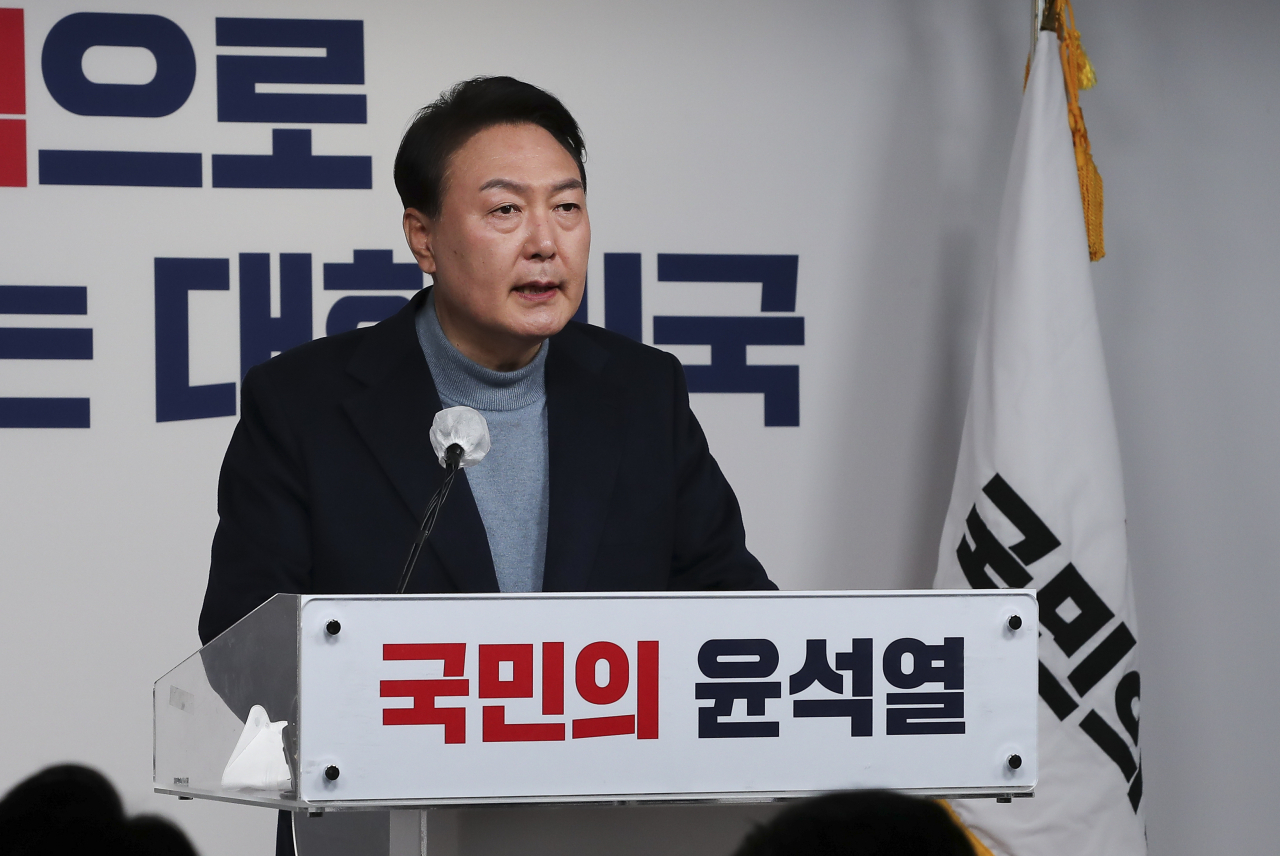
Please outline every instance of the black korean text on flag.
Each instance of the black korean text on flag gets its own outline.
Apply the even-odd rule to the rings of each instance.
[[[963,574],[973,589],[1037,587],[1041,626],[1071,663],[1067,675],[1059,676],[1042,661],[1039,665],[1039,695],[1061,722],[1071,718],[1114,763],[1129,785],[1128,797],[1136,813],[1142,797],[1142,771],[1138,751],[1140,676],[1136,670],[1126,672],[1117,683],[1113,699],[1091,700],[1092,707],[1081,713],[1085,696],[1114,671],[1137,644],[1132,633],[1072,563],[1068,563],[1043,583],[1031,567],[1062,545],[1060,541],[1026,501],[997,473],[983,488],[983,493],[1022,537],[1018,542],[1006,547],[992,531],[974,504],[966,517],[966,533],[955,550]],[[1107,706],[1128,737],[1128,742],[1104,715]]]

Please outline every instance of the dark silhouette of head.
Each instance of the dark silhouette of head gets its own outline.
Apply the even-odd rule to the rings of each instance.
[[[120,798],[111,783],[97,771],[78,765],[66,764],[46,768],[16,785],[0,802],[0,856],[57,856],[82,853],[97,856],[195,856],[195,852],[185,835],[169,821],[156,817],[126,818]]]
[[[150,815],[139,815],[128,819],[125,823],[125,837],[132,856],[196,856],[195,850],[183,832],[171,822],[161,817]]]
[[[943,807],[934,802],[885,791],[852,791],[834,793],[803,801],[786,808],[771,821],[750,833],[736,852],[734,856],[974,856],[974,851],[964,832],[951,818]]]

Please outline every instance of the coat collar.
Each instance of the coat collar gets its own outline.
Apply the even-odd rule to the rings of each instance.
[[[348,372],[366,387],[343,401],[343,407],[358,432],[401,497],[414,520],[419,523],[428,502],[443,480],[444,472],[436,460],[428,439],[431,423],[441,407],[438,393],[417,339],[414,320],[428,293],[425,288],[395,315],[370,329],[348,364]],[[486,533],[464,472],[455,481],[428,545],[458,591],[498,591],[497,581]],[[410,590],[419,590],[427,575],[422,556]]]
[[[544,591],[579,591],[587,588],[621,454],[626,426],[619,387],[609,379],[609,353],[572,322],[551,340],[546,369],[548,408],[550,502],[544,577]],[[427,439],[432,420],[440,408],[439,396],[417,338],[414,320],[430,289],[423,289],[397,314],[370,329],[348,364],[348,372],[366,386],[343,402],[344,410],[417,521],[444,476]],[[457,478],[430,540],[430,547],[460,591],[497,591],[497,582],[487,536],[464,473]]]

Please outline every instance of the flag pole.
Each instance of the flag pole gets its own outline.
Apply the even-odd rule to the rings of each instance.
[[[1052,31],[1056,32],[1058,29],[1058,19],[1060,12],[1056,0],[1037,0],[1040,10],[1039,19],[1040,25],[1037,29],[1043,31]]]

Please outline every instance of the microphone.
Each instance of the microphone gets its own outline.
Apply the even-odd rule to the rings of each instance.
[[[429,502],[399,580],[396,594],[404,593],[424,544],[434,528],[440,511],[459,469],[474,466],[481,462],[491,447],[487,423],[482,414],[470,407],[459,406],[445,409],[437,413],[429,433],[430,442],[440,464],[446,471],[443,481]]]

